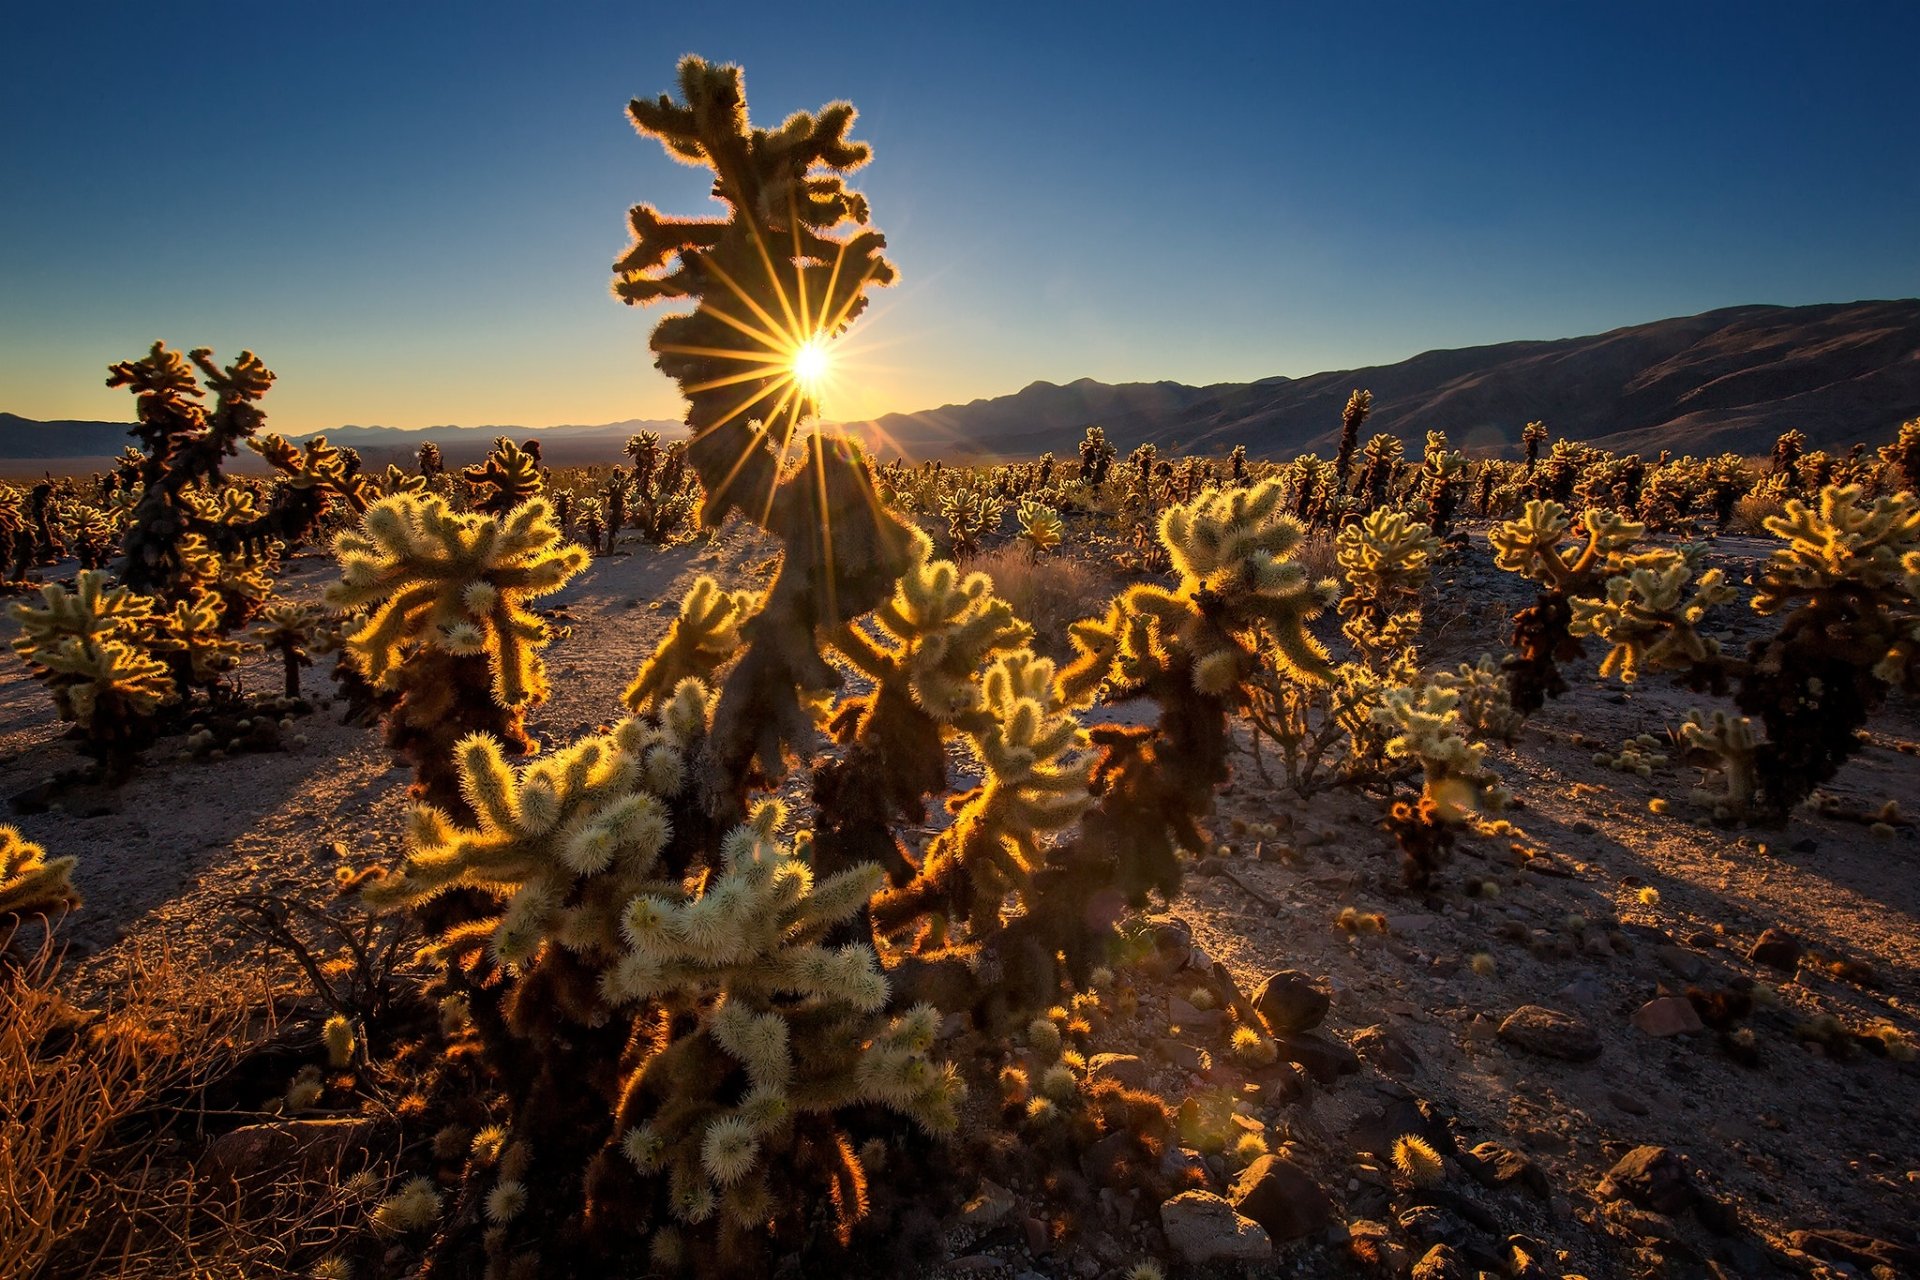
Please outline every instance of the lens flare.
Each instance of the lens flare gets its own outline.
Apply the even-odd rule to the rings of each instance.
[[[794,351],[791,361],[791,372],[801,391],[810,398],[818,399],[828,378],[830,361],[823,337],[816,336],[806,340]]]

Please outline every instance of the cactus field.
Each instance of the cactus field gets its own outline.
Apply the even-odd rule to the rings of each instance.
[[[822,428],[820,366],[901,273],[856,177],[872,157],[847,102],[756,124],[739,68],[686,57],[670,91],[631,102],[638,142],[712,174],[714,216],[635,203],[610,285],[685,407],[685,438],[644,431],[596,466],[546,466],[537,440],[500,439],[483,463],[449,467],[431,443],[405,466],[273,433],[273,354],[154,344],[101,372],[138,420],[114,468],[0,486],[0,1003],[0,1276],[493,1280],[584,1277],[1711,1277],[1920,1276],[1920,421],[1864,421],[1848,453],[1784,433],[1769,457],[1614,453],[1527,422],[1506,451],[1372,431],[1369,389],[1333,405],[1334,456],[1172,453],[1096,425],[1055,452],[990,464],[895,457],[884,440]]]

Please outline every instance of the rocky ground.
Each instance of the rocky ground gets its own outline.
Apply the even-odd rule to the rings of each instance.
[[[1877,831],[1859,818],[1891,799],[1920,802],[1916,709],[1896,703],[1831,789],[1832,812],[1809,806],[1783,831],[1722,829],[1688,799],[1695,771],[1669,763],[1646,778],[1593,762],[1629,737],[1675,725],[1691,702],[1655,683],[1630,691],[1584,678],[1493,756],[1518,801],[1509,834],[1465,841],[1431,893],[1406,892],[1374,799],[1336,792],[1301,799],[1242,760],[1181,902],[1130,924],[1148,958],[1123,973],[1088,1047],[1092,1072],[1146,1085],[1204,1117],[1165,1158],[1188,1190],[1162,1204],[1109,1195],[1067,1230],[1041,1187],[987,1183],[966,1193],[933,1274],[1105,1277],[1157,1255],[1218,1275],[1820,1276],[1920,1274],[1920,1069],[1889,1050],[1920,1038],[1920,841],[1910,825]],[[130,949],[160,941],[213,967],[268,964],[265,946],[232,928],[239,897],[264,892],[324,903],[337,873],[396,855],[408,777],[370,729],[344,725],[323,698],[283,751],[195,762],[170,740],[120,789],[72,792],[54,808],[8,818],[55,853],[78,855],[86,906],[65,929],[82,978],[109,986]],[[771,572],[771,544],[732,526],[710,541],[599,559],[551,603],[564,633],[548,657],[555,696],[529,720],[543,741],[562,742],[612,717],[621,690],[697,573],[739,586]],[[1494,571],[1480,539],[1435,585],[1425,656],[1449,664],[1502,648],[1504,617],[1525,598],[1525,585]],[[12,660],[0,664],[0,794],[15,796],[77,762],[41,688]],[[1230,980],[1282,1035],[1282,1062],[1255,1068],[1234,1060],[1220,1003]],[[1412,1179],[1394,1168],[1393,1147],[1406,1134],[1423,1136],[1441,1160]],[[316,593],[330,562],[309,554],[289,564],[288,593]],[[1766,551],[1762,544],[1727,538],[1714,553],[1739,575]],[[278,669],[262,659],[245,672],[251,688],[273,691]],[[1234,1150],[1245,1133],[1260,1134],[1269,1155]]]

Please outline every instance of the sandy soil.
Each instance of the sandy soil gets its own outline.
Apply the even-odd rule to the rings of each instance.
[[[1326,1032],[1360,1049],[1361,1070],[1320,1084],[1293,1070],[1266,1117],[1336,1200],[1335,1221],[1254,1274],[1345,1274],[1349,1223],[1392,1216],[1382,1162],[1356,1140],[1380,1110],[1422,1099],[1461,1149],[1490,1139],[1522,1153],[1547,1176],[1548,1197],[1467,1187],[1504,1232],[1522,1232],[1549,1245],[1546,1275],[1862,1274],[1791,1249],[1791,1231],[1836,1226],[1915,1246],[1920,1197],[1920,1068],[1860,1051],[1841,1061],[1795,1035],[1797,1025],[1826,1013],[1857,1029],[1879,1019],[1920,1038],[1920,839],[1911,826],[1877,839],[1865,823],[1803,811],[1784,831],[1721,830],[1687,800],[1694,771],[1671,765],[1647,779],[1594,765],[1592,752],[1677,723],[1693,700],[1654,681],[1630,691],[1581,678],[1494,758],[1520,802],[1513,839],[1467,841],[1433,894],[1406,893],[1374,801],[1335,792],[1306,801],[1262,780],[1245,756],[1215,828],[1234,853],[1200,860],[1172,912],[1249,993],[1273,970],[1298,969],[1333,993]],[[54,852],[78,855],[86,907],[67,924],[72,951],[106,972],[125,940],[165,938],[221,963],[247,963],[258,947],[231,930],[233,896],[262,890],[325,901],[337,869],[395,855],[408,778],[369,728],[346,727],[326,704],[299,726],[307,741],[291,751],[196,764],[165,741],[134,779],[111,793],[77,793],[60,809],[7,819]],[[709,541],[600,559],[549,604],[564,632],[547,657],[555,695],[529,719],[543,741],[564,741],[613,717],[619,693],[699,573],[733,585],[765,580],[773,545],[736,524]],[[1749,1230],[1723,1237],[1691,1216],[1651,1223],[1608,1207],[1593,1189],[1619,1155],[1648,1142],[1683,1153],[1702,1188],[1734,1205]],[[1447,664],[1503,647],[1505,616],[1527,596],[1525,584],[1493,570],[1479,536],[1463,564],[1442,572],[1429,611],[1428,660]],[[0,662],[0,794],[12,795],[77,761],[42,691],[12,659]],[[1634,1012],[1660,994],[1723,989],[1740,978],[1769,983],[1780,1000],[1751,1016],[1753,1065],[1742,1065],[1715,1031],[1659,1038],[1632,1025]],[[1844,806],[1866,811],[1893,797],[1920,808],[1920,714],[1898,702],[1876,722],[1871,743],[1828,791]],[[1114,1040],[1159,1062],[1157,1083],[1173,1092],[1220,1083],[1214,1070],[1186,1071],[1160,1042],[1185,1042],[1225,1060],[1223,1043],[1164,1026],[1165,994],[1183,989],[1177,975]],[[1585,1020],[1604,1048],[1587,1064],[1533,1055],[1501,1040],[1495,1029],[1521,1005],[1544,1005]],[[1018,1233],[1002,1246],[974,1243],[970,1270],[1092,1275],[1114,1273],[1099,1252],[1038,1256]],[[1808,951],[1797,971],[1758,965],[1747,953],[1765,928],[1788,930]],[[310,553],[288,565],[287,594],[317,594],[330,562]],[[1386,914],[1387,934],[1354,936],[1333,924],[1343,906]],[[1234,817],[1289,828],[1260,852],[1226,834]],[[1715,553],[1739,571],[1765,553],[1760,543],[1726,538]],[[273,692],[278,668],[262,658],[246,670],[248,686]],[[1825,960],[1857,961],[1862,982],[1833,977]],[[1644,1248],[1662,1233],[1678,1237],[1661,1262]],[[1493,879],[1500,896],[1468,898],[1465,884]],[[1654,796],[1671,798],[1673,813],[1649,812]]]

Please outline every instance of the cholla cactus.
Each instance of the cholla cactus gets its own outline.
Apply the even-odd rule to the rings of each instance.
[[[1628,553],[1645,534],[1644,526],[1618,514],[1589,509],[1581,515],[1585,541],[1562,545],[1571,523],[1566,509],[1555,501],[1529,500],[1520,517],[1495,527],[1489,534],[1497,566],[1539,582],[1543,588],[1535,603],[1514,615],[1513,643],[1517,652],[1507,662],[1513,706],[1524,714],[1540,709],[1547,697],[1557,697],[1568,689],[1557,665],[1580,654],[1582,645],[1572,632],[1571,596],[1591,593],[1626,564]]]
[[[1713,807],[1727,817],[1750,812],[1757,791],[1756,758],[1759,738],[1750,719],[1744,716],[1733,716],[1721,710],[1709,712],[1694,709],[1680,728],[1681,741],[1688,749],[1704,754],[1721,777],[1723,789],[1717,792],[1703,788],[1696,791],[1695,798]]]
[[[1086,429],[1079,449],[1080,457],[1080,480],[1097,494],[1105,482],[1108,471],[1117,455],[1117,451],[1108,439],[1102,428],[1090,425]]]
[[[1404,446],[1396,436],[1378,432],[1370,438],[1362,450],[1362,456],[1365,463],[1356,490],[1363,499],[1367,510],[1378,508],[1386,501],[1389,487],[1403,460]]]
[[[1030,561],[1056,550],[1064,540],[1065,526],[1058,512],[1053,508],[1029,497],[1021,501],[1016,510],[1020,531],[1018,537],[1025,547]]]
[[[13,925],[22,917],[33,915],[54,916],[81,907],[81,897],[71,883],[71,874],[78,860],[70,856],[48,859],[42,846],[25,840],[17,829],[11,826],[0,826],[0,933],[11,934]]]
[[[1345,491],[1354,453],[1358,443],[1358,431],[1372,411],[1372,396],[1369,390],[1355,389],[1350,395],[1342,414],[1342,429],[1339,446],[1334,466],[1334,487],[1337,492]]]
[[[1424,453],[1418,482],[1425,497],[1429,527],[1436,537],[1445,538],[1449,531],[1451,518],[1459,503],[1460,491],[1466,480],[1467,465],[1464,453],[1450,449],[1446,433],[1439,431],[1429,431],[1426,436]]]
[[[1878,455],[1896,487],[1920,494],[1920,417],[1901,423],[1895,441],[1879,448]]]
[[[845,438],[817,433],[801,444],[799,465],[789,464],[799,424],[814,414],[814,385],[802,376],[806,366],[866,308],[869,291],[896,278],[879,233],[867,227],[869,205],[846,181],[869,157],[868,147],[847,137],[856,113],[846,102],[791,116],[777,130],[755,129],[749,122],[741,70],[689,56],[679,64],[679,101],[665,95],[628,104],[634,125],[682,161],[711,167],[728,215],[722,220],[674,219],[642,204],[629,214],[634,243],[615,265],[615,293],[630,304],[693,299],[694,311],[661,320],[649,341],[661,370],[678,382],[689,403],[687,456],[705,495],[700,519],[711,526],[736,507],[783,540],[782,567],[746,632],[746,650],[722,689],[712,745],[719,774],[742,781],[783,775],[791,749],[815,734],[807,692],[833,688],[839,677],[817,649],[817,632],[842,626],[885,600],[907,562],[907,527],[877,500],[863,454]]]
[[[55,583],[40,588],[41,606],[21,603],[9,610],[22,629],[12,647],[50,688],[61,719],[75,723],[85,732],[89,751],[115,772],[123,771],[135,753],[151,739],[155,712],[177,695],[169,668],[153,655],[148,641],[156,602],[125,587],[108,587],[105,573],[82,570],[71,593]]]
[[[1373,718],[1393,734],[1384,747],[1389,758],[1415,761],[1421,768],[1423,787],[1418,804],[1395,803],[1386,823],[1402,846],[1408,884],[1423,887],[1453,842],[1453,830],[1480,814],[1504,808],[1511,797],[1485,762],[1486,746],[1469,741],[1459,709],[1459,693],[1432,683],[1386,688]]]
[[[1381,671],[1417,636],[1421,624],[1420,595],[1430,578],[1432,558],[1440,547],[1430,528],[1400,511],[1383,508],[1341,529],[1336,542],[1336,560],[1348,588],[1337,606],[1344,620],[1343,631],[1364,664]]]
[[[830,927],[857,912],[879,877],[875,868],[857,868],[814,884],[802,847],[788,851],[773,836],[781,811],[770,803],[725,839],[723,867],[701,894],[687,901],[637,898],[625,917],[632,950],[611,975],[609,987],[624,998],[666,995],[700,1010],[695,1029],[648,1058],[627,1083],[616,1124],[630,1173],[664,1178],[666,1208],[679,1223],[715,1233],[719,1259],[733,1260],[753,1250],[768,1221],[804,1216],[806,1206],[789,1191],[797,1175],[826,1181],[842,1240],[865,1211],[866,1171],[837,1113],[873,1104],[904,1114],[933,1134],[951,1133],[964,1090],[956,1070],[928,1059],[940,1016],[924,1004],[890,1020],[881,1014],[888,988],[870,948],[822,946]]]
[[[1624,683],[1633,683],[1642,669],[1692,671],[1712,663],[1719,653],[1719,642],[1698,632],[1709,609],[1733,599],[1736,594],[1719,569],[1700,570],[1705,548],[1695,545],[1675,551],[1659,550],[1634,557],[1626,572],[1607,578],[1605,599],[1573,598],[1570,631],[1574,636],[1596,636],[1611,645],[1599,668],[1603,677],[1617,676]]]
[[[216,597],[202,590],[190,598],[177,600],[171,609],[155,615],[149,643],[155,654],[165,654],[177,687],[183,697],[194,687],[216,693],[223,678],[233,670],[249,646],[226,635]]]
[[[1491,654],[1483,654],[1476,664],[1463,663],[1453,672],[1439,671],[1428,677],[1430,684],[1458,693],[1461,718],[1475,736],[1495,738],[1510,742],[1516,737],[1524,720],[1513,708],[1506,673]]]
[[[1004,501],[986,491],[965,484],[946,496],[941,505],[940,514],[947,519],[949,539],[955,559],[963,559],[978,553],[984,536],[997,530],[1004,513]]]
[[[135,589],[173,594],[180,589],[184,569],[180,549],[186,534],[197,534],[213,541],[217,551],[255,553],[272,540],[291,541],[309,533],[337,497],[356,508],[363,503],[353,462],[318,438],[299,451],[276,436],[253,440],[266,418],[258,404],[275,378],[250,350],[225,368],[215,365],[209,349],[194,349],[185,358],[156,341],[147,357],[111,365],[108,387],[131,387],[138,401],[139,423],[133,432],[146,448],[133,477],[141,488],[126,534],[125,583]],[[246,518],[210,519],[195,510],[187,494],[196,487],[217,489],[223,480],[222,464],[245,441],[287,478],[265,510],[249,512]],[[211,409],[202,402],[207,390],[216,395]]]
[[[285,698],[296,699],[301,696],[301,668],[312,665],[312,653],[324,620],[319,610],[309,605],[287,602],[268,605],[255,625],[255,633],[263,649],[280,654],[283,665]]]
[[[464,807],[445,764],[453,741],[482,729],[523,750],[530,745],[520,724],[521,711],[546,697],[544,669],[537,652],[549,642],[548,626],[526,608],[530,601],[558,590],[588,563],[584,548],[562,543],[544,499],[532,499],[501,518],[456,514],[437,496],[398,495],[371,506],[359,530],[343,532],[335,541],[343,577],[327,590],[327,602],[337,609],[367,611],[345,643],[360,671],[377,688],[402,692],[389,721],[389,741],[415,758],[423,793],[457,811]]]
[[[741,627],[757,606],[757,594],[747,590],[725,591],[711,577],[697,577],[682,602],[680,613],[664,639],[644,663],[622,698],[630,712],[649,713],[687,678],[697,678],[711,685],[715,672],[737,653],[742,644]]]
[[[1525,458],[1525,473],[1530,477],[1537,466],[1539,446],[1548,439],[1549,433],[1544,423],[1537,421],[1531,421],[1524,425],[1522,436]]]
[[[475,510],[490,515],[503,515],[542,495],[545,491],[545,482],[536,456],[503,437],[496,440],[492,450],[484,462],[462,469],[461,476],[473,492]]]

